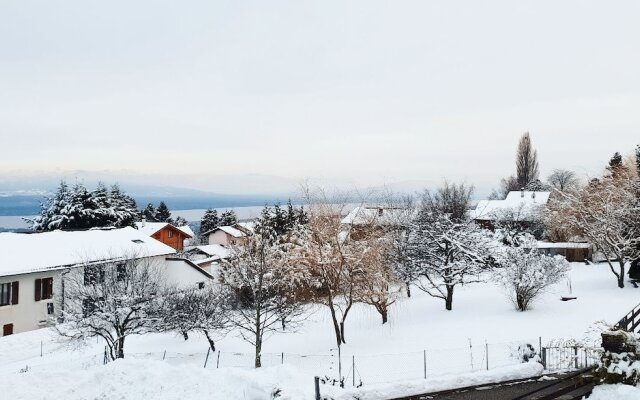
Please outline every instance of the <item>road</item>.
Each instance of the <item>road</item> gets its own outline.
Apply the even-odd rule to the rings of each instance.
[[[510,400],[518,396],[542,387],[549,384],[549,380],[541,381],[528,381],[520,383],[490,386],[484,386],[479,389],[436,395],[426,395],[410,397],[398,400],[460,400]]]

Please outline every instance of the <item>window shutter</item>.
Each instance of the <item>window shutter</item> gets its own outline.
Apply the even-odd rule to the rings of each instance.
[[[18,304],[19,296],[19,282],[17,281],[13,282],[12,281],[11,298],[11,304]]]
[[[36,279],[35,282],[35,301],[40,301],[41,299],[41,279]]]

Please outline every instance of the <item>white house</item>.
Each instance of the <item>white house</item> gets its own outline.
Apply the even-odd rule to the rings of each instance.
[[[497,218],[506,213],[511,213],[521,221],[525,222],[529,221],[533,221],[539,218],[542,211],[543,211],[549,200],[551,192],[545,191],[513,191],[509,192],[506,198],[502,200],[483,200],[479,201],[475,209],[470,211],[470,217],[478,222],[489,224]]]
[[[120,229],[76,231],[58,231],[30,234],[0,233],[0,326],[4,335],[36,329],[47,325],[59,306],[54,299],[54,294],[62,290],[64,277],[67,272],[90,265],[98,265],[116,262],[131,257],[148,259],[162,269],[167,281],[180,287],[199,284],[211,278],[209,274],[186,260],[173,258],[175,254],[174,249],[130,227]]]
[[[227,247],[233,245],[246,243],[247,240],[250,233],[246,228],[237,225],[235,226],[221,226],[205,233],[208,237],[208,245],[219,244]]]

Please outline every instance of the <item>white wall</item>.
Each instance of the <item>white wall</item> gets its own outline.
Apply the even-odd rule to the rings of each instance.
[[[209,281],[209,278],[188,264],[183,260],[166,260],[163,265],[163,274],[168,284],[174,284],[182,289],[190,287],[197,287],[199,283]]]
[[[2,327],[6,324],[13,323],[13,332],[18,333],[36,329],[47,326],[49,319],[47,313],[47,303],[54,303],[54,298],[50,299],[35,301],[35,279],[52,278],[54,283],[53,288],[54,296],[60,290],[59,281],[60,271],[43,272],[0,277],[0,283],[19,282],[19,291],[18,304],[14,305],[0,306],[0,335],[2,335]]]
[[[231,244],[230,241],[231,236],[225,232],[221,230],[217,230],[214,232],[209,234],[208,239],[208,244],[219,244],[227,247]]]

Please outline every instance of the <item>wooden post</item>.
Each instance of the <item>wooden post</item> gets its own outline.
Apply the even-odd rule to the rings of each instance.
[[[356,387],[355,386],[355,357],[356,356],[352,355],[352,386]]]
[[[546,361],[546,348],[542,348],[541,351],[541,356],[543,368],[545,369],[547,368]]]
[[[284,364],[284,354],[285,353],[281,352],[281,364]]]
[[[314,379],[315,393],[315,400],[321,400],[319,383],[319,378],[317,375]]]
[[[489,359],[488,344],[489,343],[485,342],[486,364],[486,370],[489,370]]]
[[[220,354],[220,350],[218,350],[217,360],[216,364],[216,368],[219,368]]]
[[[426,350],[423,350],[423,363],[424,375],[424,379],[428,378],[427,377],[427,372],[426,355]]]
[[[165,360],[166,356],[166,351],[165,349],[163,356],[163,360]]]
[[[204,364],[204,368],[206,368],[210,352],[211,348],[209,346],[206,357]]]
[[[342,384],[342,374],[341,355],[341,346],[338,346],[338,363],[339,377],[338,381]]]
[[[43,343],[41,340],[41,344],[40,348],[41,346],[40,351],[41,349],[40,354],[41,358],[43,355]]]

